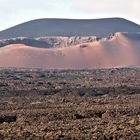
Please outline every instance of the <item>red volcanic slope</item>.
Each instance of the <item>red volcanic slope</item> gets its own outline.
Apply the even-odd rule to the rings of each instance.
[[[16,45],[11,45],[4,47],[0,48],[0,67],[12,67],[39,68],[43,68],[56,69],[60,68],[65,69],[70,69],[101,68],[121,67],[130,66],[140,66],[140,34],[138,33],[134,34],[122,33],[116,33],[115,35],[109,38],[105,38],[99,41],[84,44],[80,44],[76,46],[71,47],[57,48],[46,49],[44,48],[36,48],[20,44]]]

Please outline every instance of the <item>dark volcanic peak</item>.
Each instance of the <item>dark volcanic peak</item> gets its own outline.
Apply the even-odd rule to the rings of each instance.
[[[112,33],[119,32],[140,32],[140,27],[139,25],[125,19],[119,18],[107,18],[103,19],[39,19],[30,21],[13,27],[6,30],[0,32],[0,39],[4,39],[17,37],[21,36],[30,37],[52,36],[92,36],[94,35],[98,37],[103,37],[107,36]]]

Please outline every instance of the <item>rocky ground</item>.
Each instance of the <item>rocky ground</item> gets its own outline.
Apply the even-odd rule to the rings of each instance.
[[[123,68],[121,69],[109,69],[87,70],[52,70],[30,69],[0,69],[0,140],[72,140],[139,140],[140,138],[140,68]]]

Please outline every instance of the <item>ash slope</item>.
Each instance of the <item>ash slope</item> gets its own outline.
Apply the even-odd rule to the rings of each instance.
[[[51,49],[38,48],[27,46],[22,44],[10,45],[0,48],[0,66],[3,67],[14,67],[37,68],[60,69],[58,68],[66,69],[70,69],[103,68],[121,67],[134,66],[140,66],[140,34],[138,33],[117,33],[107,38],[102,39],[102,40],[89,43],[85,43],[77,45],[72,47],[50,48]]]
[[[86,19],[82,20],[78,19],[42,19],[34,20],[15,26],[6,30],[0,32],[0,39],[5,39],[19,37],[34,37],[53,36],[92,36],[94,35],[101,38],[109,35],[110,34],[117,32],[140,32],[140,26],[132,22],[125,19],[119,18],[107,18],[105,19],[89,19],[91,20]]]

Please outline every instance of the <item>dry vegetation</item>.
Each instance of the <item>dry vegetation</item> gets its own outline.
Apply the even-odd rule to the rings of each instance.
[[[30,69],[1,69],[0,72],[0,140],[45,140],[49,139],[56,140],[83,140],[87,139],[109,140],[140,140],[140,68],[124,68],[122,69],[109,69],[87,70],[52,70]]]

